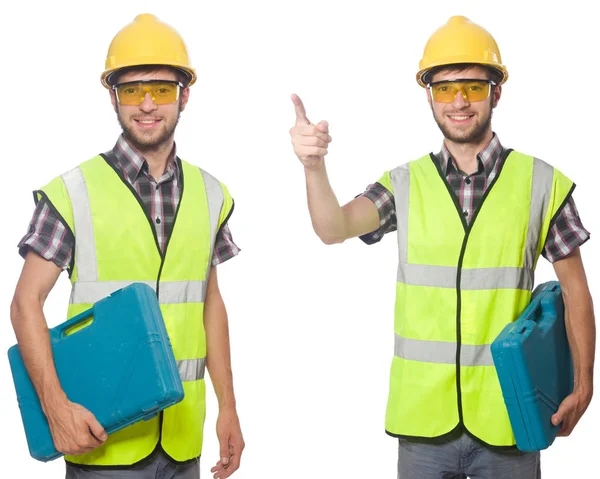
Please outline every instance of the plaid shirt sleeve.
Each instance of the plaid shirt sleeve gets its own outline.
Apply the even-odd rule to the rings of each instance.
[[[582,225],[573,197],[571,196],[553,222],[548,235],[542,254],[547,260],[553,263],[568,256],[574,249],[580,246],[590,238],[590,234]]]
[[[240,248],[234,243],[228,223],[224,223],[217,236],[211,265],[216,266],[234,257],[240,252]]]
[[[393,194],[380,183],[370,184],[362,195],[372,201],[375,205],[379,213],[380,221],[380,226],[377,230],[359,237],[362,241],[368,245],[374,244],[380,241],[385,234],[396,231],[397,227],[397,219]]]
[[[43,197],[36,206],[27,232],[18,245],[20,255],[24,258],[30,249],[45,259],[54,263],[65,271],[70,265],[74,244],[74,239],[71,232],[62,222],[49,206]]]

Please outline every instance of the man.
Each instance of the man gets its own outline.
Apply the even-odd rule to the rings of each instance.
[[[488,346],[505,326],[516,318],[530,301],[535,267],[540,254],[552,263],[564,293],[568,336],[575,368],[575,388],[551,419],[555,425],[562,423],[559,435],[569,435],[591,401],[595,329],[592,305],[579,248],[590,236],[580,221],[572,195],[574,183],[545,162],[504,147],[491,127],[492,111],[498,104],[507,75],[496,42],[486,30],[462,16],[453,17],[429,38],[416,80],[425,89],[433,116],[444,136],[441,151],[403,165],[385,174],[362,194],[341,208],[328,181],[324,160],[331,139],[326,121],[310,124],[301,100],[293,94],[297,123],[290,131],[295,152],[304,166],[310,215],[316,234],[328,245],[358,236],[367,244],[377,243],[387,232],[398,230],[399,262],[395,316],[395,345],[386,418],[386,433],[399,439],[398,477],[423,479],[476,477],[492,479],[540,477],[539,453],[518,452]]]
[[[204,366],[209,370],[220,407],[217,426],[221,458],[211,470],[218,479],[229,477],[239,466],[244,443],[240,429],[232,383],[227,314],[218,287],[216,266],[239,253],[227,225],[234,203],[226,187],[208,173],[178,158],[173,135],[180,116],[189,99],[191,85],[197,80],[182,39],[173,28],[149,14],[141,14],[114,37],[109,49],[101,82],[107,88],[122,131],[113,149],[84,163],[35,192],[36,208],[28,231],[19,244],[25,262],[11,305],[11,316],[21,353],[46,415],[56,448],[66,455],[67,478],[131,477],[198,478],[205,414]],[[185,399],[151,420],[139,422],[108,436],[91,412],[69,400],[61,388],[54,368],[43,304],[61,272],[67,270],[73,286],[67,317],[72,317],[117,289],[138,280],[155,286],[184,387]]]

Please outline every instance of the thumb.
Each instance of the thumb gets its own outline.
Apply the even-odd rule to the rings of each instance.
[[[560,405],[556,413],[552,416],[551,420],[553,425],[556,426],[560,424],[563,420],[569,409],[567,401],[563,401]]]
[[[564,415],[559,409],[552,417],[552,425],[554,426],[558,426],[563,420]]]
[[[557,413],[553,415],[551,420],[553,425],[556,426],[560,424],[562,420],[562,417]]]
[[[229,442],[229,436],[222,436],[224,437],[219,437],[220,449],[220,459],[223,465],[226,466],[229,464],[230,455]]]
[[[98,422],[96,418],[91,414],[86,422],[92,434],[99,440],[103,442],[106,440],[108,436],[102,425]]]
[[[328,133],[329,131],[329,126],[327,121],[323,120],[322,119],[316,126],[319,131],[323,133]]]

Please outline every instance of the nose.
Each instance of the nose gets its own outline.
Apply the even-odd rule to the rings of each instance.
[[[463,89],[459,89],[456,94],[454,99],[452,103],[453,106],[458,109],[463,108],[470,105],[465,92]]]
[[[139,104],[139,109],[145,112],[150,112],[158,108],[156,104],[153,100],[151,94],[148,92],[146,92],[144,98],[144,99],[140,105]]]

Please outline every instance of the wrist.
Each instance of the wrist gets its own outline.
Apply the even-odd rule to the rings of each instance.
[[[222,413],[227,413],[236,412],[236,404],[235,400],[229,400],[227,401],[220,401],[219,404],[219,412]]]
[[[593,386],[591,382],[586,381],[575,385],[572,393],[578,395],[585,399],[590,400],[593,394]]]
[[[40,395],[40,403],[43,411],[46,416],[50,414],[55,410],[67,404],[68,403],[68,399],[64,391],[60,388],[49,388]]]
[[[320,161],[310,165],[311,166],[304,165],[304,170],[306,177],[323,176],[321,175],[326,174],[326,170],[325,163],[324,161]]]

